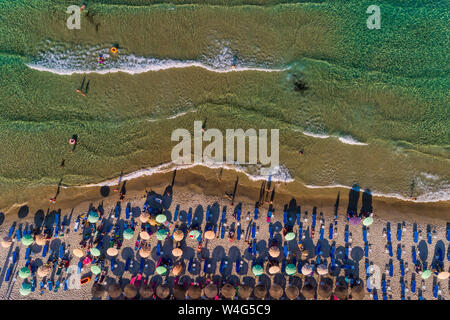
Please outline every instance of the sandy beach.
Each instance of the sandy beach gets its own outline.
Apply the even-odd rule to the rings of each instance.
[[[440,280],[434,275],[423,281],[415,269],[412,259],[412,247],[418,248],[417,260],[426,263],[429,268],[436,255],[436,249],[441,247],[445,272],[449,269],[446,230],[449,217],[448,203],[418,203],[389,198],[373,197],[373,213],[374,223],[367,229],[367,239],[369,246],[368,262],[380,268],[381,273],[386,275],[387,299],[401,299],[401,281],[405,282],[404,299],[417,300],[420,293],[424,299],[436,299],[433,294],[434,285],[438,285],[437,299],[449,299],[449,280]],[[208,206],[221,213],[225,205],[229,224],[237,223],[232,215],[236,205],[242,203],[241,215],[242,237],[239,242],[236,238],[230,243],[227,235],[222,239],[218,237],[203,244],[202,256],[211,264],[213,281],[221,278],[219,268],[223,257],[229,262],[235,262],[238,256],[243,258],[244,264],[238,275],[234,263],[229,271],[228,280],[237,285],[238,283],[256,285],[258,281],[251,271],[252,256],[247,250],[249,245],[242,239],[251,222],[256,222],[256,232],[257,260],[267,256],[269,233],[269,225],[266,221],[268,203],[261,207],[257,221],[253,216],[255,204],[258,200],[261,181],[252,181],[243,174],[231,170],[209,169],[195,167],[188,170],[178,170],[176,174],[171,205],[164,213],[172,223],[175,209],[179,205],[179,223],[189,210],[202,218],[202,230],[206,223],[204,216]],[[323,258],[330,264],[330,247],[334,241],[336,262],[342,261],[346,244],[344,235],[347,223],[346,215],[349,198],[349,189],[310,189],[291,183],[271,182],[276,188],[272,221],[276,239],[282,244],[283,209],[285,205],[301,207],[301,219],[304,238],[303,243],[309,252],[308,261],[316,261],[315,248],[320,241]],[[91,205],[96,207],[102,202],[106,218],[113,210],[120,196],[112,188],[105,198],[105,187],[100,194],[101,186],[61,188],[54,205],[48,202],[56,190],[40,190],[31,201],[4,209],[5,214],[0,227],[0,234],[2,238],[8,235],[8,230],[14,222],[23,226],[36,223],[36,215],[61,209],[61,222],[65,216],[71,219],[64,236],[50,239],[50,249],[57,251],[63,242],[73,259],[70,265],[76,265],[80,259],[73,256],[71,251],[79,246],[82,234],[73,231],[77,216],[88,211]],[[124,241],[116,260],[118,267],[113,271],[108,270],[104,283],[109,284],[121,278],[123,287],[134,276],[139,273],[139,253],[133,249],[140,230],[139,213],[145,202],[145,190],[162,194],[174,177],[173,171],[126,181],[126,192],[120,219],[125,220],[124,206],[130,203],[136,224],[136,231],[132,239]],[[0,299],[92,299],[91,289],[93,281],[77,290],[63,291],[63,284],[57,293],[46,290],[40,295],[38,276],[36,290],[25,297],[20,295],[19,288],[24,280],[14,274],[25,265],[25,246],[14,242],[10,248],[0,250]],[[366,284],[365,263],[362,225],[356,226],[348,224],[349,263],[353,266],[352,273]],[[198,241],[186,237],[182,245],[183,253],[181,260],[185,267],[179,282],[188,281],[204,282],[203,273],[188,272],[186,268],[197,247]],[[152,283],[160,283],[167,280],[170,285],[176,277],[156,274],[155,269],[159,258],[156,254],[157,240],[153,234],[149,241],[152,251],[142,275]],[[269,287],[275,282],[284,288],[291,283],[301,288],[306,278],[300,271],[291,277],[281,273],[270,275],[267,271],[258,279]],[[44,264],[47,258],[42,258],[42,247],[34,243],[31,247],[33,254],[32,261],[38,266]],[[5,281],[6,271],[10,264],[9,260],[14,250],[18,250],[18,258],[10,281]],[[335,205],[338,191],[340,195],[338,210],[337,229],[329,240],[329,226],[334,221]],[[389,223],[391,231],[393,256],[389,256],[387,249],[386,227]],[[309,238],[314,206],[318,212],[314,239]],[[287,244],[291,254],[300,255],[297,245],[298,236]],[[167,238],[162,247],[163,254],[169,254],[174,244]],[[401,258],[404,262],[404,277],[401,276],[400,265],[397,254],[398,245],[402,246]],[[232,194],[236,177],[240,178],[233,206],[228,195]],[[127,272],[123,270],[125,260],[131,256],[135,262]],[[413,237],[414,223],[419,233],[418,243],[414,243]],[[391,259],[393,266],[393,277],[385,274]],[[414,276],[416,280],[416,293],[411,293],[411,283]],[[323,240],[319,240],[319,235],[322,218],[324,226]],[[397,242],[398,223],[402,230],[402,240]],[[91,274],[88,266],[81,271],[82,276]],[[431,244],[427,243],[427,229],[431,231]],[[365,299],[373,299],[373,294],[366,290]],[[376,291],[378,299],[382,299],[381,289]],[[63,270],[60,282],[68,277]],[[294,224],[293,232],[298,233],[298,225]],[[341,269],[339,276],[345,275],[347,270]],[[314,277],[319,284],[319,275],[315,272]],[[114,223],[114,213],[109,220]],[[106,267],[110,266],[106,257]],[[282,249],[280,262],[284,255]],[[361,200],[358,205],[358,211],[361,206]],[[58,279],[54,276],[53,284]]]

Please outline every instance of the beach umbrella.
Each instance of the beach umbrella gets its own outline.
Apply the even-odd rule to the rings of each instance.
[[[335,293],[336,297],[340,300],[347,300],[348,296],[348,289],[346,285],[337,285],[335,289]]]
[[[297,274],[297,269],[295,265],[293,264],[288,264],[286,267],[285,272],[286,270],[286,274],[290,275],[290,276],[295,274],[296,272]]]
[[[139,288],[139,293],[142,299],[143,298],[149,298],[153,296],[154,292],[154,291],[151,285],[147,284],[145,284]]]
[[[35,239],[37,245],[41,246],[45,245],[46,241],[46,239],[45,235],[41,234],[38,234]]]
[[[146,212],[145,212],[141,213],[141,214],[139,218],[142,223],[144,223],[148,222],[149,218],[150,218],[150,214]]]
[[[106,292],[106,290],[105,286],[98,283],[95,283],[92,287],[91,292],[94,298],[102,298]]]
[[[142,258],[146,258],[150,256],[151,252],[151,251],[150,247],[145,246],[147,247],[143,247],[139,250],[139,254]]]
[[[238,295],[239,299],[246,300],[248,300],[252,293],[252,289],[250,286],[246,285],[242,285],[238,287]]]
[[[49,266],[45,265],[41,265],[38,269],[37,271],[37,275],[41,277],[45,277],[46,276],[50,273],[51,269]]]
[[[361,222],[361,218],[357,217],[353,217],[349,219],[349,222],[353,225],[359,225]]]
[[[269,289],[269,293],[270,295],[273,299],[278,300],[283,296],[283,289],[280,285],[276,284],[272,284],[271,288]]]
[[[279,247],[275,246],[271,246],[269,249],[269,255],[274,258],[276,258],[280,255],[280,251]]]
[[[166,239],[167,235],[167,231],[164,229],[159,229],[156,234],[157,239],[161,241],[164,241]]]
[[[170,294],[170,289],[168,285],[166,284],[160,284],[156,289],[156,295],[161,299],[166,299]]]
[[[252,267],[252,271],[255,276],[259,276],[263,274],[263,267],[260,265],[257,264]]]
[[[183,252],[181,248],[174,248],[172,251],[172,255],[175,257],[179,257],[182,256]]]
[[[29,234],[27,234],[23,236],[21,241],[23,245],[27,246],[31,245],[34,241],[33,236]]]
[[[166,215],[162,214],[158,214],[160,215],[157,215],[155,220],[160,224],[164,224],[162,223],[166,222],[167,218]]]
[[[194,229],[193,231],[192,229],[189,233],[189,237],[195,239],[197,239],[199,237],[200,233],[199,231]]]
[[[325,277],[320,280],[317,292],[320,297],[324,299],[327,299],[331,297],[333,286],[333,282],[331,278]]]
[[[149,240],[150,238],[150,236],[148,232],[144,231],[142,231],[141,233],[140,231],[140,235],[139,233],[141,239],[145,240]]]
[[[202,294],[202,288],[196,285],[191,285],[188,289],[187,293],[190,299],[195,300],[200,298]]]
[[[26,296],[31,293],[31,285],[28,283],[24,282],[20,288],[19,291],[21,295]]]
[[[372,217],[368,217],[363,220],[363,225],[366,226],[370,226],[373,222],[374,221]]]
[[[79,258],[83,257],[85,255],[84,250],[80,248],[77,248],[73,250],[74,257],[75,256]]]
[[[424,279],[426,279],[430,277],[432,273],[431,272],[430,270],[426,270],[422,272],[421,277]]]
[[[8,248],[10,247],[12,243],[12,239],[8,238],[9,237],[4,237],[1,243],[1,246],[4,248]]]
[[[91,223],[95,223],[99,220],[99,216],[97,212],[94,211],[90,211],[88,217],[88,221]]]
[[[100,267],[96,265],[92,265],[91,268],[91,272],[96,275],[101,273],[101,269]]]
[[[450,275],[449,272],[443,271],[444,272],[440,272],[437,277],[439,279],[444,280],[450,277],[448,276]]]
[[[136,285],[130,283],[126,285],[124,289],[124,294],[128,299],[132,299],[135,298],[138,292]]]
[[[204,293],[206,297],[210,299],[214,299],[217,294],[218,294],[218,290],[216,285],[212,283],[209,283],[204,289]]]
[[[185,300],[186,298],[186,293],[187,289],[183,286],[179,284],[176,284],[173,289],[173,295],[175,299],[180,300]]]
[[[30,274],[31,273],[28,267],[23,267],[19,270],[19,274],[18,274],[20,278],[24,279],[28,278],[28,277]]]
[[[134,231],[130,228],[127,228],[123,233],[123,237],[128,240],[132,239],[134,235]]]
[[[173,270],[171,270],[173,275],[176,276],[180,275],[182,273],[183,269],[183,267],[181,263],[180,263],[176,265],[171,269]]]
[[[209,240],[211,240],[215,238],[215,234],[214,231],[210,230],[208,231],[206,231],[205,234],[205,238]]]
[[[267,294],[267,289],[265,285],[264,284],[260,284],[256,286],[253,293],[254,293],[255,297],[262,300],[265,299],[265,298]]]
[[[352,299],[355,300],[363,300],[365,296],[364,285],[362,281],[359,282],[359,283],[351,288]]]
[[[285,291],[286,292],[286,296],[291,300],[295,300],[297,299],[299,295],[299,291],[298,287],[291,285],[287,287]]]
[[[280,267],[275,265],[271,266],[269,269],[269,273],[271,274],[275,274],[281,271]]]
[[[109,286],[108,291],[109,296],[113,299],[119,298],[120,297],[122,293],[122,289],[119,283],[114,283]]]
[[[302,271],[301,269],[303,275],[307,276],[311,274],[313,270],[310,264],[306,264],[302,267]]]
[[[315,292],[315,287],[310,283],[306,283],[302,288],[301,292],[306,299],[310,299],[314,298]]]
[[[233,299],[236,293],[236,290],[234,286],[228,283],[221,288],[221,293],[224,298],[229,299]]]
[[[290,232],[285,235],[285,239],[289,241],[294,239],[295,238],[295,234],[294,232]]]
[[[111,247],[107,249],[107,254],[112,257],[116,256],[118,254],[118,250],[116,248],[112,247]]]
[[[182,241],[184,237],[184,234],[182,230],[178,229],[174,231],[173,235],[173,239],[176,241]]]
[[[90,254],[91,252],[92,256],[96,257],[100,256],[101,253],[99,249],[94,247],[90,249]]]
[[[86,256],[83,260],[83,265],[87,265],[91,263],[92,261],[92,259],[88,256]]]
[[[318,265],[317,269],[317,273],[320,275],[326,275],[328,273],[328,269],[326,265],[325,264],[322,264]]]
[[[160,275],[165,274],[167,272],[167,268],[164,266],[159,266],[156,268],[156,272]]]

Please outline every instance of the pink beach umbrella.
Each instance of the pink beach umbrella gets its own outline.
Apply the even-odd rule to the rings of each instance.
[[[92,261],[92,260],[88,255],[87,258],[86,256],[84,260],[83,258],[83,265],[87,265],[91,263]]]

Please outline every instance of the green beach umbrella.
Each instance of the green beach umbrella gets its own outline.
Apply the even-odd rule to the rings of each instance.
[[[95,248],[91,248],[90,251],[90,253],[95,257],[101,256],[99,255],[101,254],[99,249],[94,247]]]
[[[28,283],[24,282],[20,288],[19,291],[21,295],[26,296],[31,292],[31,285]]]
[[[156,216],[156,221],[161,224],[164,224],[162,223],[166,222],[167,218],[164,214],[160,214]]]
[[[28,234],[27,234],[23,236],[22,241],[21,239],[23,245],[27,246],[31,245],[33,242],[34,241],[33,236],[32,236]]]
[[[422,272],[421,277],[424,279],[426,279],[430,277],[432,273],[431,272],[430,270],[426,270]]]
[[[162,241],[166,238],[167,234],[167,230],[163,229],[159,229],[156,234],[157,239],[161,241]]]
[[[30,274],[31,273],[28,267],[22,267],[19,271],[19,277],[23,279],[26,279]]]
[[[285,270],[288,275],[290,275],[290,276],[295,274],[296,272],[297,274],[297,269],[295,265],[293,264],[289,264],[287,265]]]
[[[128,240],[133,238],[134,234],[134,231],[132,229],[128,228],[125,231],[124,229],[123,237]]]
[[[160,275],[165,274],[167,272],[167,268],[163,266],[159,266],[156,268],[156,272]]]
[[[286,234],[285,239],[289,241],[294,239],[295,237],[295,233],[291,232],[290,232]]]
[[[255,276],[259,276],[263,274],[263,267],[260,265],[254,265],[252,268],[252,272],[253,272]]]
[[[200,233],[198,230],[191,230],[189,233],[189,237],[195,239],[197,239],[199,237]]]
[[[91,223],[96,223],[99,219],[98,213],[94,211],[90,211],[89,213],[88,220]]]
[[[101,271],[100,267],[96,265],[92,265],[91,267],[91,271],[93,274],[97,274],[96,275],[101,273]]]
[[[365,218],[363,221],[363,225],[366,226],[370,226],[373,222],[373,218],[369,217]]]

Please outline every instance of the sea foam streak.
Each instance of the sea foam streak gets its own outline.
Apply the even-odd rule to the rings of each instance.
[[[331,137],[338,138],[338,140],[342,143],[352,145],[364,146],[368,145],[367,143],[363,143],[358,141],[354,138],[348,135],[346,136],[338,136],[334,135],[330,136],[325,134],[320,133],[314,133],[306,131],[301,132],[307,136],[309,136],[315,138],[326,139]]]
[[[44,43],[38,56],[31,62],[26,65],[30,68],[41,71],[45,71],[61,75],[83,74],[94,73],[103,74],[121,72],[132,74],[137,74],[152,71],[157,71],[175,68],[180,68],[199,67],[214,72],[221,73],[247,71],[274,72],[280,72],[288,69],[274,69],[255,64],[240,62],[232,69],[233,57],[229,48],[223,48],[214,56],[204,56],[198,60],[186,60],[160,59],[148,57],[142,57],[127,53],[125,49],[119,49],[120,53],[116,56],[110,55],[108,46],[97,46],[75,45],[69,48],[67,44],[55,43],[49,40]],[[98,59],[99,55],[103,55],[104,60],[103,64],[99,64]]]

